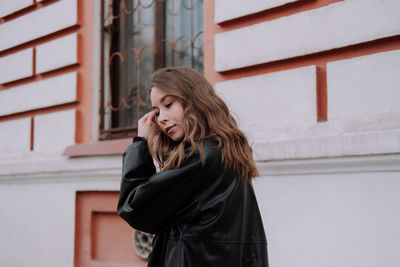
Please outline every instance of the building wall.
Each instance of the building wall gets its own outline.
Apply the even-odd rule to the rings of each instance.
[[[398,226],[400,222],[399,213],[400,167],[400,75],[400,3],[394,0],[300,1],[281,0],[269,1],[250,1],[215,0],[206,3],[205,40],[210,53],[206,54],[206,75],[215,85],[217,91],[226,101],[252,143],[262,176],[254,182],[269,242],[270,266],[397,266],[400,248],[397,244],[400,234]]]
[[[100,14],[99,1],[67,0],[53,1],[12,0],[0,2],[0,182],[0,217],[0,266],[74,266],[76,195],[77,191],[117,191],[119,187],[119,176],[121,165],[120,156],[85,158],[71,158],[61,155],[68,146],[84,143],[90,143],[95,140],[97,118],[92,115],[97,113],[97,103],[93,103],[93,98],[98,102],[98,85],[92,80],[98,74],[92,65],[101,58],[98,49],[99,34]]]
[[[205,74],[224,98],[252,143],[261,176],[254,183],[267,234],[271,266],[397,266],[400,248],[397,244],[400,237],[399,226],[400,154],[399,66],[400,60],[400,4],[395,0],[320,0],[310,1],[292,0],[250,1],[228,0],[204,1]],[[100,1],[68,0],[14,0],[0,2],[0,214],[0,266],[100,266],[99,258],[108,261],[108,266],[125,266],[130,265],[109,255],[96,258],[91,250],[98,240],[111,240],[106,235],[92,236],[92,230],[80,227],[85,224],[96,229],[96,221],[82,215],[81,197],[93,195],[78,192],[91,191],[104,201],[104,191],[118,192],[122,152],[130,140],[97,142],[100,57]],[[108,216],[95,216],[99,211],[93,210],[94,218],[106,218],[100,224],[118,228]],[[114,199],[110,199],[104,212],[111,214]],[[115,244],[121,251],[128,246],[115,240]],[[119,236],[132,235],[114,228]],[[104,246],[97,251],[109,251]]]
[[[71,144],[91,141],[92,70],[93,32],[93,18],[92,3],[78,0],[64,1],[34,1],[18,0],[16,1],[2,1],[1,8],[0,42],[0,65],[2,69],[0,76],[0,96],[1,102],[0,123],[7,122],[12,123],[6,127],[9,132],[3,131],[4,137],[1,141],[8,144],[13,132],[27,132],[23,140],[17,140],[30,144],[22,148],[14,148],[12,152],[24,152],[43,150],[42,139],[51,142],[44,134],[48,134],[52,131],[64,132],[64,141],[48,145],[45,152],[56,152]],[[46,127],[52,120],[58,121],[60,127]],[[30,141],[26,141],[26,136],[30,136]],[[61,137],[62,133],[53,133]]]

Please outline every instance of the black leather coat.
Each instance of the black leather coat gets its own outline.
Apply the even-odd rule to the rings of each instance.
[[[262,221],[252,186],[246,179],[229,169],[224,168],[221,162],[221,152],[213,148],[217,143],[207,139],[204,143],[205,162],[204,167],[198,152],[184,161],[180,168],[157,173],[145,141],[135,141],[125,152],[123,158],[123,170],[120,195],[118,206],[118,214],[134,228],[143,231],[156,234],[153,244],[153,250],[150,256],[148,266],[157,267],[268,267],[267,244]],[[184,153],[189,153],[191,148],[189,145]]]

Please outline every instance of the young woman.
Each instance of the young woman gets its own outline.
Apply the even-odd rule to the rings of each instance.
[[[156,267],[268,267],[267,244],[262,221],[251,182],[258,174],[252,155],[252,151],[245,136],[238,128],[226,105],[203,76],[188,68],[180,67],[168,67],[154,72],[150,84],[150,94],[153,110],[142,117],[138,123],[138,135],[123,155],[123,170],[118,208],[118,214],[134,228],[146,232],[156,234],[148,266]],[[157,161],[160,167],[160,172],[156,173],[153,158]]]

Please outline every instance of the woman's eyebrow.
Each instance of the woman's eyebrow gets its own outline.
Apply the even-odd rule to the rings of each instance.
[[[163,103],[166,98],[169,97],[173,97],[170,95],[165,95],[160,99],[160,103]],[[153,110],[159,108],[156,106],[152,106]]]
[[[172,97],[172,95],[165,95],[161,98],[160,103],[163,103],[167,97]]]

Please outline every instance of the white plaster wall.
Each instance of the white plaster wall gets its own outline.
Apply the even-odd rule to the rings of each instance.
[[[364,42],[400,34],[400,2],[396,0],[349,0],[339,2],[324,7],[303,12],[273,20],[264,22],[215,35],[215,71],[224,71],[257,64],[304,55]]]
[[[298,1],[300,0],[267,0],[269,1],[261,0],[247,0],[244,4],[243,0],[215,0],[214,3],[215,7],[215,11],[214,22],[219,23],[240,17],[258,12],[289,3]]]
[[[33,75],[33,49],[27,49],[20,52],[15,53],[4,57],[0,57],[0,84],[28,77]]]
[[[0,243],[1,256],[0,263],[1,266],[13,267],[53,266],[68,267],[73,267],[74,213],[74,195],[72,189],[55,184],[21,184],[8,185],[0,184],[0,209],[2,216],[0,223],[0,234],[2,237]]]
[[[36,51],[36,69],[37,73],[40,73],[52,70],[72,64],[77,63],[77,40],[78,38],[77,33],[74,33],[47,43],[37,46]]]
[[[316,122],[316,69],[314,65],[290,70],[249,77],[217,83],[215,87],[219,95],[223,98],[238,121],[240,127],[250,135],[257,134],[255,131],[262,131],[266,128],[273,128],[306,124],[312,124]]]
[[[62,104],[69,103],[76,101],[77,95],[77,71],[69,73],[31,83],[25,84],[5,90],[0,90],[0,116],[46,107]]]
[[[60,153],[65,150],[66,147],[75,143],[75,134],[76,110],[67,110],[65,111],[57,112],[41,115],[36,116],[34,120],[34,152],[58,152]]]
[[[27,7],[33,4],[33,0],[3,0],[1,1],[0,2],[0,17],[2,17],[13,13],[17,11]]]
[[[388,52],[383,52],[366,56],[333,62],[327,64],[328,107],[328,120],[349,120],[353,119],[380,115],[393,116],[393,114],[400,114],[400,49]]]
[[[6,163],[0,161],[0,212],[1,216],[0,225],[0,266],[13,267],[40,267],[45,266],[74,267],[75,195],[77,191],[110,190],[115,191],[119,190],[120,180],[121,160],[120,156],[70,159],[63,157],[55,157],[43,160],[37,157],[33,159]]]
[[[22,119],[0,122],[0,154],[6,156],[10,153],[19,152],[26,152],[30,150],[31,126],[31,118],[24,118]]]
[[[380,154],[395,153],[400,152],[400,75],[400,50],[384,52],[327,63],[328,122],[317,123],[316,109],[316,71],[315,66],[305,67],[267,74],[220,82],[215,85],[217,91],[224,99],[241,127],[254,145],[255,159],[260,160],[271,160]]]
[[[270,266],[281,267],[329,267],[333,266],[348,267],[360,266],[367,267],[383,266],[388,267],[398,267],[400,251],[400,212],[400,172],[391,172],[386,170],[381,172],[371,173],[366,172],[301,175],[276,175],[261,177],[254,182],[257,195],[269,244]]]
[[[329,267],[333,266],[348,267],[358,266],[369,267],[383,266],[397,267],[399,251],[398,241],[400,237],[400,214],[396,211],[400,210],[400,156],[386,156],[345,158],[293,161],[258,162],[262,177],[254,181],[254,185],[263,219],[269,244],[269,254],[271,266],[284,267]],[[73,267],[75,196],[76,191],[89,190],[119,190],[121,160],[120,156],[92,158],[54,158],[48,161],[16,162],[12,164],[0,164],[0,212],[2,216],[0,223],[0,251],[1,249],[0,265],[10,267],[54,266]],[[23,258],[20,251],[24,251]]]

